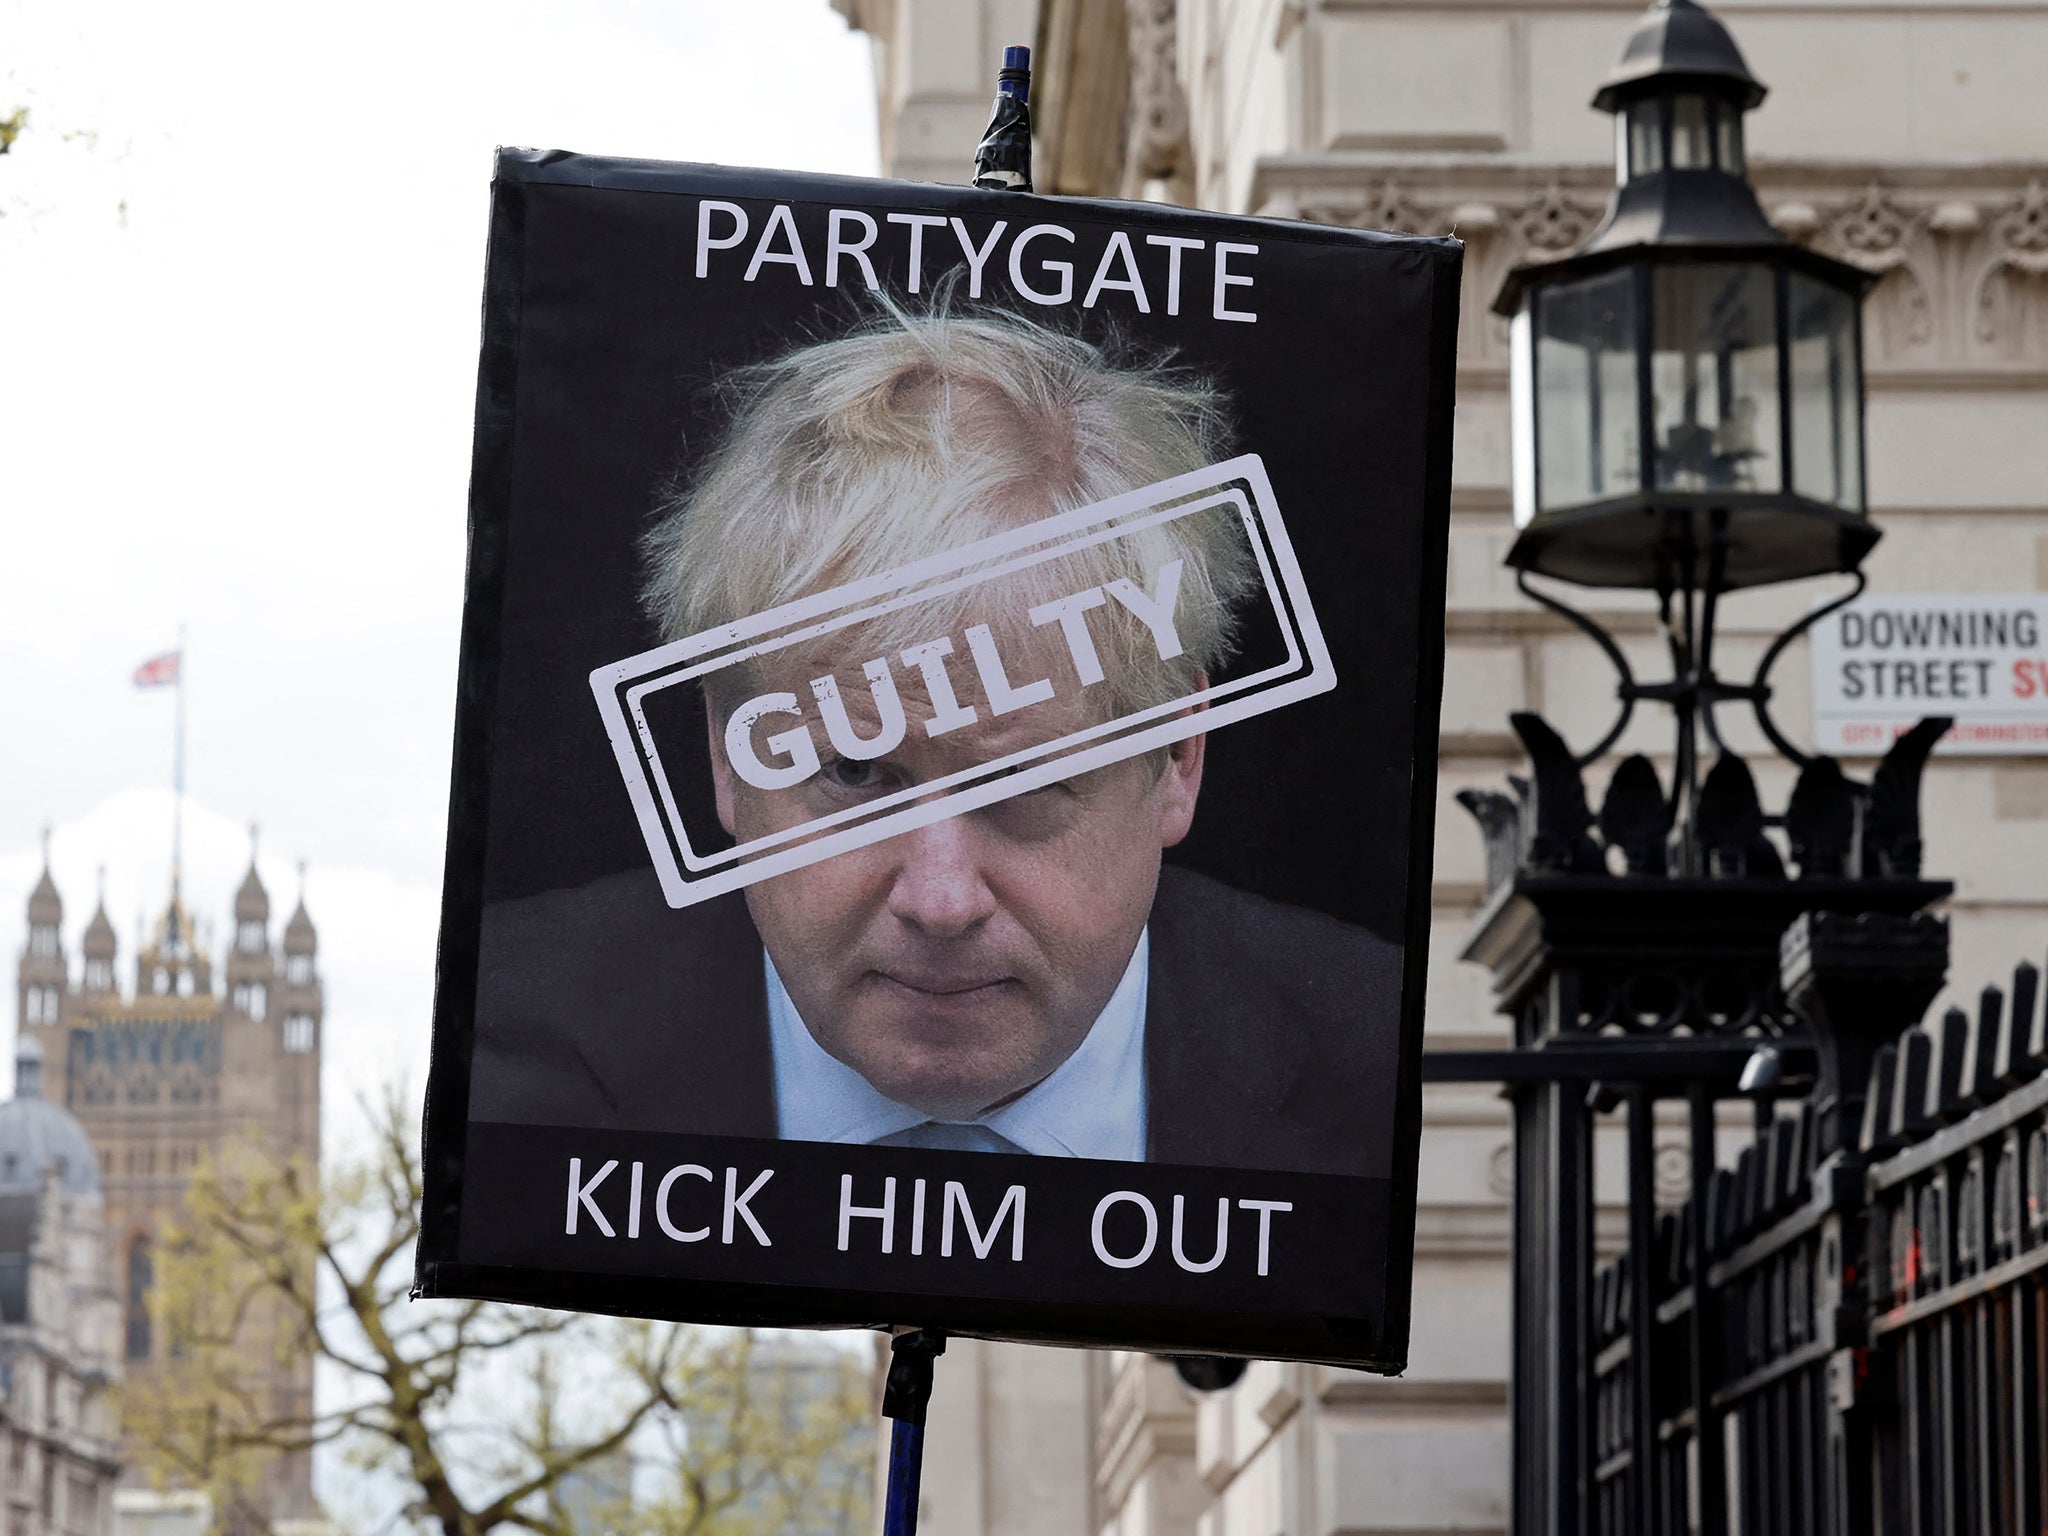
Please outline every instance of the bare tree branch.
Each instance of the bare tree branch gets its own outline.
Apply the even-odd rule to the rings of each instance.
[[[580,1317],[479,1301],[412,1302],[409,1266],[422,1188],[413,1129],[393,1098],[373,1111],[373,1155],[321,1178],[303,1162],[278,1163],[251,1152],[227,1154],[194,1172],[184,1219],[165,1237],[152,1306],[176,1346],[175,1367],[124,1388],[124,1415],[145,1472],[211,1490],[219,1518],[267,1525],[261,1497],[265,1470],[277,1457],[327,1446],[405,1479],[407,1498],[379,1529],[408,1525],[458,1536],[517,1530],[536,1536],[596,1536],[576,1524],[591,1513],[591,1489],[619,1483],[619,1509],[604,1511],[603,1526],[621,1536],[749,1536],[798,1528],[853,1536],[867,1525],[870,1404],[863,1371],[811,1349],[792,1361],[763,1355],[752,1334]],[[308,1355],[335,1362],[351,1385],[347,1402],[318,1410],[278,1402],[268,1363]],[[658,1442],[656,1497],[631,1506],[629,1465]],[[508,1371],[523,1372],[521,1391],[507,1391]]]

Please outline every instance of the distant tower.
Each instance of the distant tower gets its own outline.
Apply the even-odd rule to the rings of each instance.
[[[256,866],[256,832],[251,828],[251,863],[234,899],[234,932],[225,968],[230,1010],[261,1024],[269,1013],[270,993],[275,981],[275,963],[268,937],[270,903]]]
[[[116,934],[101,902],[83,936],[83,985],[71,986],[61,942],[62,903],[47,866],[28,903],[30,939],[19,966],[21,1037],[41,1049],[41,1094],[76,1117],[98,1152],[109,1244],[122,1307],[121,1348],[131,1378],[178,1368],[149,1312],[162,1224],[182,1208],[186,1183],[200,1157],[251,1144],[276,1161],[297,1157],[317,1168],[320,1136],[319,1094],[322,987],[316,967],[317,936],[302,899],[284,931],[281,955],[270,943],[270,899],[256,868],[253,836],[250,866],[234,898],[231,937],[221,964],[225,995],[215,994],[214,960],[175,880],[169,902],[135,952],[133,996],[119,987]],[[294,1452],[266,1469],[262,1492],[273,1521],[313,1517],[309,1455]],[[272,1399],[283,1412],[311,1415],[312,1360],[285,1356],[273,1367]],[[124,1497],[147,1498],[136,1472]]]
[[[49,865],[48,832],[44,833],[44,867],[27,903],[28,939],[18,970],[18,1018],[23,1026],[56,1026],[62,1014],[68,989],[68,973],[61,935],[63,904],[53,880]]]
[[[280,1116],[290,1124],[293,1144],[317,1149],[319,1137],[319,1073],[324,1007],[322,986],[317,968],[318,935],[304,903],[304,865],[300,866],[300,895],[283,932],[284,969],[278,997],[279,1036],[283,1053],[277,1103]]]
[[[104,873],[103,869],[96,908],[84,934],[81,947],[84,960],[82,992],[88,997],[112,994],[116,988],[117,936],[105,910]]]

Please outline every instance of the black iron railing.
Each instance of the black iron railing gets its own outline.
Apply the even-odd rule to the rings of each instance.
[[[1693,1200],[1654,1215],[1645,1274],[1635,1248],[1598,1268],[1593,1281],[1591,1530],[1671,1536],[1715,1528],[1763,1536],[2037,1536],[2048,1527],[2048,1031],[2036,968],[2021,964],[2008,991],[1987,987],[1975,1019],[1954,1010],[1877,1051],[1855,1140],[1827,1151],[1815,1098],[1772,1110],[1737,1156],[1716,1167],[1705,1187],[1706,1264],[1692,1258]],[[1722,1469],[1718,1487],[1702,1486],[1700,1397]],[[1702,1307],[1709,1377],[1701,1384],[1688,1342]],[[1793,928],[1787,954],[1810,942],[1823,918]]]
[[[1507,794],[1464,793],[1486,836],[1491,893],[1465,955],[1491,967],[1514,1049],[1426,1056],[1426,1079],[1503,1083],[1515,1115],[1513,1531],[1519,1536],[2048,1536],[2048,1019],[2039,972],[2022,964],[2008,988],[1986,990],[1975,1013],[1921,1018],[1948,978],[1948,922],[1931,910],[1952,887],[1922,878],[1918,792],[1924,760],[1948,722],[1932,719],[1900,738],[1867,785],[1851,782],[1827,759],[1808,759],[1782,814],[1765,813],[1746,765],[1723,749],[1684,828],[1646,760],[1619,764],[1594,816],[1574,756],[1539,718],[1514,716],[1532,771]],[[1627,1189],[1597,1188],[1595,1144],[1620,1133]],[[1628,1219],[1618,1254],[1597,1246],[1598,1215],[1620,1204]]]

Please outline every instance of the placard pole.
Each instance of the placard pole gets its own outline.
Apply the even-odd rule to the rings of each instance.
[[[926,1411],[933,1388],[935,1358],[945,1350],[945,1336],[942,1331],[925,1329],[897,1333],[891,1341],[891,1362],[885,1384],[882,1413],[893,1421],[883,1536],[916,1536]]]

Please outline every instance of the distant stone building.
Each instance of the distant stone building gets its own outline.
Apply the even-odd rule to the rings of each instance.
[[[101,903],[84,932],[80,968],[74,974],[62,940],[63,902],[46,867],[28,902],[28,943],[17,972],[21,1038],[42,1050],[44,1097],[76,1117],[98,1154],[106,1224],[120,1296],[120,1356],[130,1377],[176,1368],[171,1349],[152,1319],[149,1302],[163,1223],[181,1209],[187,1179],[202,1156],[238,1145],[257,1146],[274,1158],[319,1159],[322,990],[316,966],[317,936],[302,899],[273,945],[270,899],[256,871],[252,864],[234,899],[232,931],[216,991],[216,966],[174,881],[170,901],[134,960],[131,991],[120,985],[116,934]],[[316,1519],[309,1453],[283,1455],[269,1470],[260,1496],[271,1522]],[[270,1382],[274,1410],[282,1416],[311,1418],[313,1371],[310,1354],[277,1359]],[[168,1513],[132,1472],[124,1502],[144,1524]]]
[[[29,1037],[17,1046],[15,1098],[0,1106],[0,1536],[109,1536],[113,1528],[115,1485],[120,1472],[115,1411],[108,1390],[119,1374],[120,1301],[113,1283],[98,1165],[90,1142],[78,1120],[42,1095],[42,1047]]]

